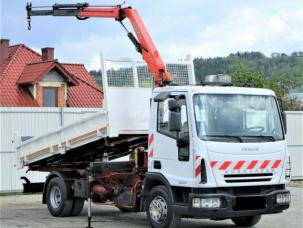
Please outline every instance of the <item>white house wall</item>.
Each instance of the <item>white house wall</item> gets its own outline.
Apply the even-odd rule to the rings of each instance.
[[[20,179],[21,176],[26,176],[33,182],[40,182],[44,180],[47,173],[39,172],[31,172],[25,173],[26,169],[22,170],[18,170],[16,167],[17,160],[15,151],[14,140],[16,136],[37,136],[45,133],[57,128],[62,125],[71,123],[93,114],[101,110],[96,108],[92,109],[88,108],[34,108],[4,107],[0,107],[0,127],[1,125],[0,135],[0,192],[15,191],[22,191],[22,182]]]
[[[288,111],[286,112],[287,116],[287,130],[288,130],[286,138],[287,140],[288,148],[291,158],[291,176],[294,180],[298,179],[302,180],[303,178],[303,164],[302,166],[303,160],[303,112],[295,111]]]

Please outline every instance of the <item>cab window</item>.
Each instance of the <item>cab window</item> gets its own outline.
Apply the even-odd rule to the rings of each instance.
[[[169,127],[168,124],[169,120],[169,116],[168,101],[171,99],[167,99],[163,101],[158,103],[158,119],[157,117],[158,122],[157,124],[158,132],[163,134],[169,137],[176,138],[178,133],[169,131]],[[181,99],[180,101],[182,105],[181,106],[181,113],[182,129],[180,133],[179,134],[183,136],[189,135],[188,134],[189,130],[188,125],[188,120],[186,107],[186,103],[185,99]]]

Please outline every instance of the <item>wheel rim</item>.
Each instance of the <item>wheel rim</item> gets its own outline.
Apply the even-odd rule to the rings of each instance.
[[[160,196],[156,196],[151,202],[149,206],[149,210],[150,216],[155,222],[160,223],[165,221],[167,217],[168,207],[166,202],[164,198]]]
[[[50,191],[50,201],[51,205],[54,209],[58,209],[60,207],[62,200],[61,192],[58,186],[57,187],[56,185],[52,187]]]

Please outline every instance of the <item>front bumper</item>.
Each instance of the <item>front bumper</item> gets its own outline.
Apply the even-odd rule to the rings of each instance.
[[[285,189],[283,190],[278,190],[265,194],[241,195],[236,196],[231,194],[222,193],[208,194],[190,194],[189,199],[190,203],[186,204],[178,204],[172,205],[173,209],[175,213],[184,217],[204,218],[217,219],[221,219],[237,217],[258,215],[263,214],[268,214],[279,213],[284,210],[289,208],[289,204],[276,204],[276,195],[280,193],[290,193]],[[192,198],[196,197],[220,197],[223,203],[221,208],[216,209],[194,208],[192,206]],[[255,204],[256,201],[261,203]]]

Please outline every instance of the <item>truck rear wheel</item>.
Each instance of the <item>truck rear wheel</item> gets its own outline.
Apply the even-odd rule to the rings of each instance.
[[[172,209],[171,205],[172,203],[172,197],[169,192],[165,186],[155,186],[151,191],[148,198],[147,203],[147,216],[150,223],[153,228],[174,228],[178,226],[180,222],[180,217],[176,215]]]
[[[261,215],[256,215],[255,216],[251,216],[235,218],[230,219],[236,224],[234,225],[240,226],[249,227],[253,226],[259,222],[261,218]]]
[[[62,178],[57,177],[52,179],[51,179],[47,187],[46,198],[47,206],[49,211],[53,216],[58,217],[63,217],[70,216],[72,212],[73,206],[73,199],[68,199],[69,197],[69,193],[68,193],[66,184]]]

